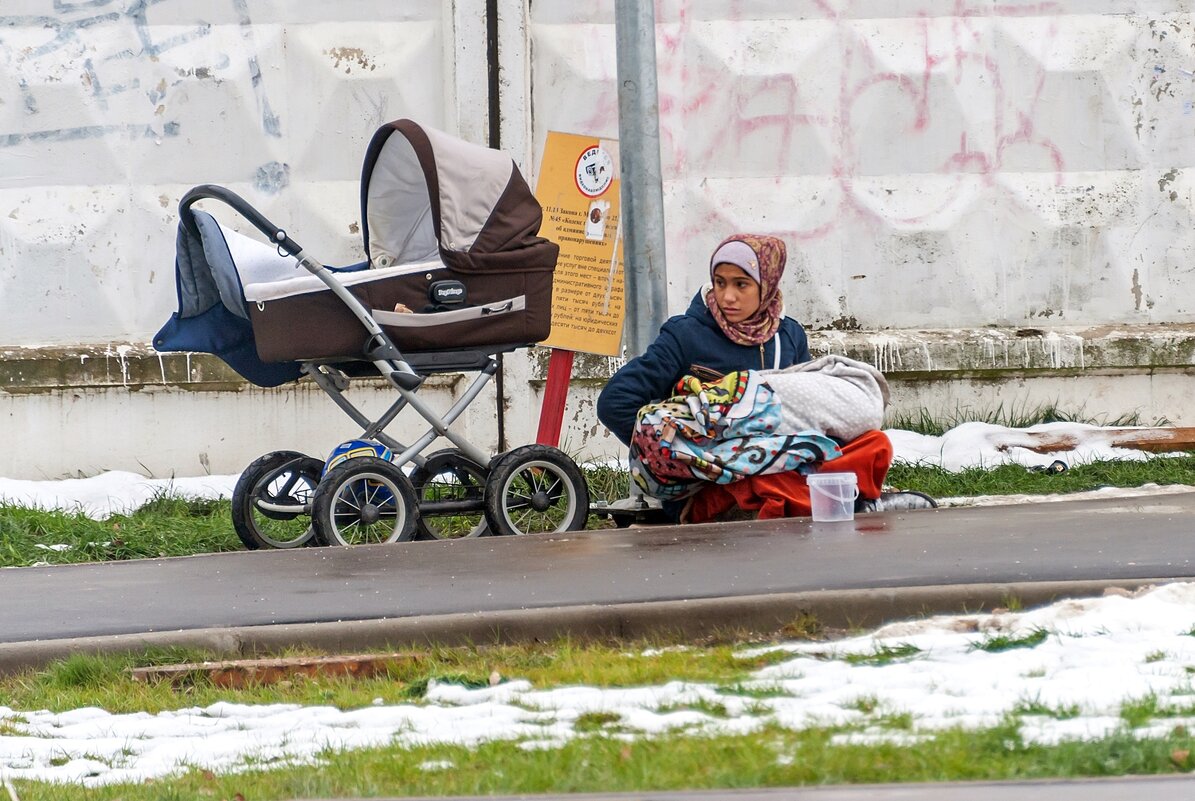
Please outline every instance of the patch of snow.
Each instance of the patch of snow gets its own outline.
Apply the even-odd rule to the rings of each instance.
[[[894,446],[894,462],[938,466],[951,471],[1013,463],[1028,467],[1045,467],[1058,459],[1071,466],[1099,460],[1142,460],[1159,456],[1145,452],[1108,446],[1105,428],[1077,423],[1054,423],[1016,429],[982,423],[963,423],[938,438],[897,429],[885,431]],[[23,507],[79,513],[95,519],[130,513],[151,500],[162,496],[203,499],[230,498],[239,475],[218,475],[156,479],[125,471],[111,471],[87,478],[44,481],[0,479],[0,502]],[[1025,433],[1043,433],[1069,436],[1077,445],[1072,449],[1040,455],[1023,447],[998,448],[999,444],[1017,443],[1030,444]],[[947,499],[946,505],[982,505],[1043,500],[1038,495],[1015,500]],[[620,461],[612,460],[611,466],[626,467]]]
[[[111,471],[87,478],[52,481],[19,480],[0,478],[0,503],[34,509],[62,511],[81,514],[93,519],[103,520],[115,514],[129,514],[150,501],[163,496],[202,499],[230,498],[238,476],[208,476],[189,478],[151,479],[131,472]]]
[[[1160,455],[1134,449],[1112,447],[1107,441],[1107,427],[1065,422],[1041,424],[1019,429],[978,422],[967,422],[957,426],[941,436],[932,436],[899,429],[884,430],[894,447],[894,462],[939,467],[952,473],[971,468],[992,468],[1006,464],[1018,464],[1027,468],[1046,467],[1059,459],[1069,467],[1099,461],[1132,460],[1140,462]],[[1045,434],[1072,439],[1075,447],[1042,454],[1028,448],[1036,444],[1027,434]]]

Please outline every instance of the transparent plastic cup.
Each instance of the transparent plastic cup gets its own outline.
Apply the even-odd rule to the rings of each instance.
[[[841,522],[854,520],[854,505],[859,493],[856,473],[839,472],[837,473],[820,473],[812,474],[807,477],[810,493],[813,522]]]

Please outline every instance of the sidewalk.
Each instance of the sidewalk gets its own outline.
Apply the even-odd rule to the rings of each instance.
[[[35,667],[72,652],[141,650],[148,645],[186,645],[228,656],[268,654],[298,644],[333,652],[414,643],[484,642],[560,636],[645,637],[662,630],[693,637],[731,630],[773,632],[802,613],[813,613],[826,626],[864,626],[924,614],[1046,603],[1057,598],[1195,577],[1189,530],[1195,515],[1195,492],[1172,495],[863,515],[851,523],[816,524],[804,519],[402,544],[348,549],[320,548],[5,570],[6,603],[0,609],[0,672]]]

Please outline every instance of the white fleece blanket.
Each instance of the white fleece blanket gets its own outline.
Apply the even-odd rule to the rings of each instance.
[[[770,386],[780,401],[783,430],[792,432],[815,431],[849,442],[867,431],[881,429],[889,395],[888,385],[882,373],[873,366],[838,355],[832,354],[781,370],[758,371],[759,378]]]

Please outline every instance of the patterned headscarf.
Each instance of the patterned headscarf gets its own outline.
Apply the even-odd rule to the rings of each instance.
[[[706,304],[723,333],[733,342],[742,345],[758,345],[772,338],[779,328],[783,314],[783,300],[779,285],[786,263],[786,248],[782,240],[772,236],[736,234],[721,242],[711,258],[710,271],[712,281],[714,267],[722,262],[736,264],[759,282],[760,290],[760,306],[752,316],[738,323],[729,322],[717,304],[712,286],[705,294]],[[757,263],[751,264],[741,245],[736,243],[744,243],[756,257]]]

